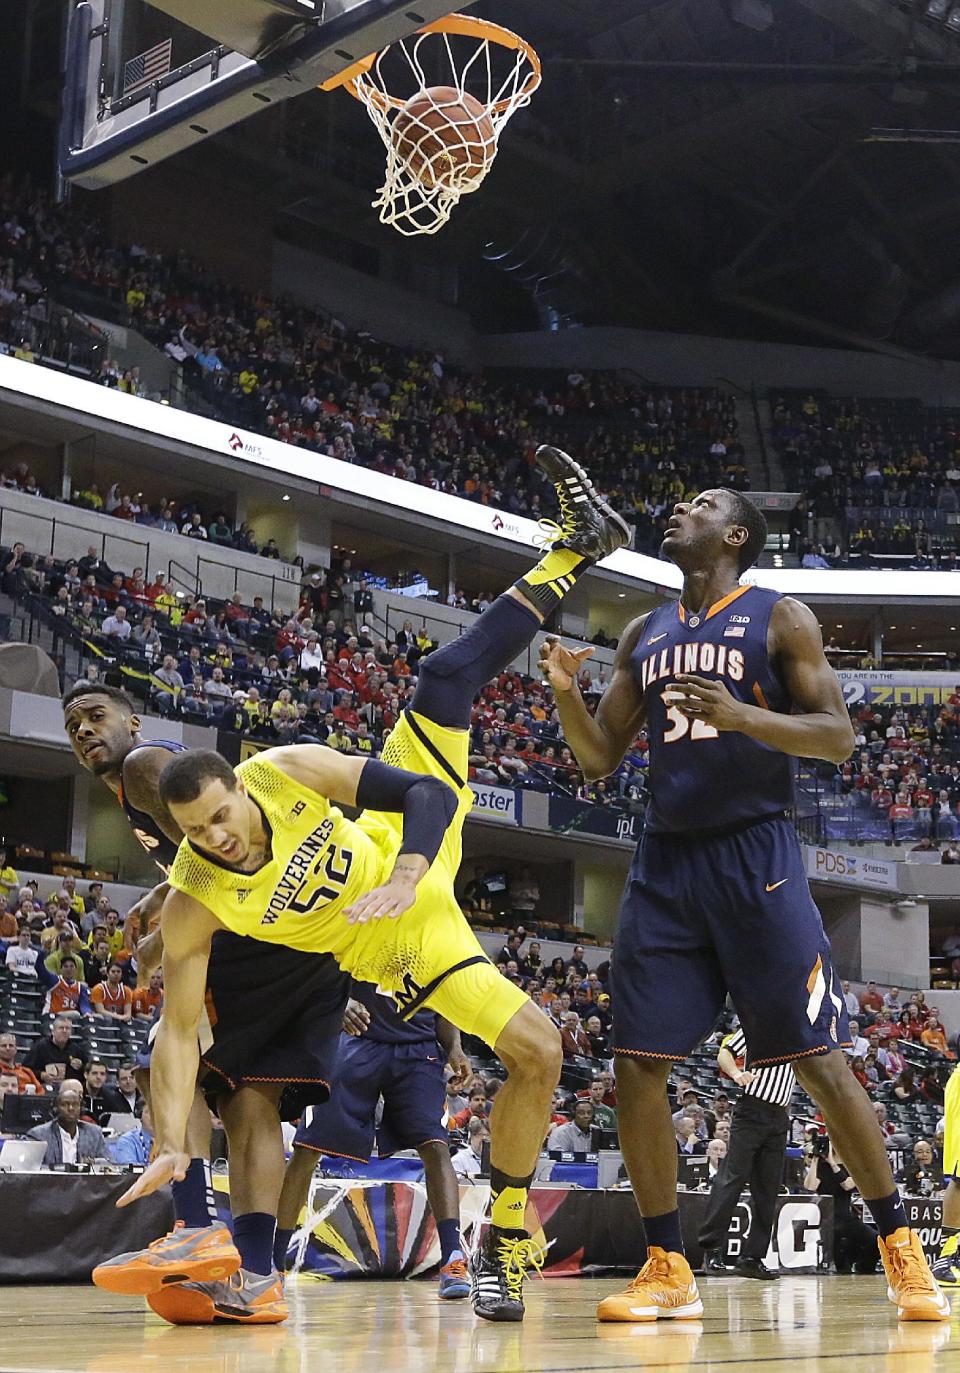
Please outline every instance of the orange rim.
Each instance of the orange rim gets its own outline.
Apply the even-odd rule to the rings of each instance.
[[[445,33],[486,40],[513,51],[522,51],[530,64],[531,70],[518,94],[486,106],[489,113],[502,113],[536,90],[542,80],[542,70],[539,55],[528,41],[509,30],[491,22],[475,16],[453,14],[444,17],[416,31],[413,37],[434,33]],[[320,89],[330,91],[343,87],[355,98],[365,103],[366,99],[372,99],[383,108],[402,108],[407,100],[376,90],[366,96],[360,93],[358,82],[371,68],[382,53],[375,52],[357,61],[343,71],[321,84]]]

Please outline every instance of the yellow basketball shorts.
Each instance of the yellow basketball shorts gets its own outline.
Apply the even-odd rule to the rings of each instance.
[[[943,1175],[960,1181],[960,1066],[952,1071],[945,1092],[944,1111],[945,1115],[943,1155]]]
[[[350,973],[357,979],[376,983],[383,991],[392,992],[400,1015],[406,1019],[424,1007],[434,1011],[465,1033],[475,1035],[493,1048],[507,1023],[527,1000],[520,989],[497,972],[461,913],[454,894],[454,883],[461,863],[463,823],[473,804],[473,795],[467,783],[469,737],[466,731],[448,729],[408,710],[390,735],[382,753],[382,762],[441,779],[456,790],[459,804],[433,865],[418,886],[415,905],[398,919],[378,921],[362,927],[348,960]],[[357,822],[383,851],[386,870],[401,845],[402,815],[367,810]]]

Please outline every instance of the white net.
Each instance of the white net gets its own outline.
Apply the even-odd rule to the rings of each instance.
[[[494,161],[502,128],[517,110],[528,104],[541,79],[537,56],[521,39],[500,27],[464,16],[451,16],[386,49],[374,58],[367,69],[349,81],[348,88],[364,104],[387,150],[385,179],[373,204],[381,221],[407,236],[437,233],[462,197],[478,190]]]

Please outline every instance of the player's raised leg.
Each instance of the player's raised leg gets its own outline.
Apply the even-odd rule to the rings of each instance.
[[[527,648],[543,622],[591,565],[629,542],[630,529],[597,494],[584,470],[568,455],[553,447],[540,447],[536,462],[556,487],[561,515],[553,544],[538,564],[503,595],[457,640],[423,659],[411,715],[451,731],[463,731],[460,756],[452,760],[461,785],[465,784],[466,737],[473,701],[480,689]],[[550,1105],[562,1062],[560,1040],[542,1015],[526,1001],[518,1007],[512,1002],[505,1005],[506,1017],[492,1030],[489,1021],[483,1034],[507,1068],[508,1079],[498,1095],[491,1119],[491,1226],[472,1264],[474,1309],[489,1320],[521,1320],[523,1315],[522,1285],[526,1268],[538,1262],[538,1251],[525,1229],[527,1194],[547,1126]],[[467,1031],[477,1028],[457,1021],[452,1010],[441,1012]],[[389,742],[383,760],[392,761]],[[458,976],[469,981],[469,970]]]
[[[597,494],[583,468],[569,455],[554,447],[542,446],[537,450],[536,462],[556,488],[561,516],[553,543],[538,564],[503,594],[457,639],[422,659],[412,712],[450,730],[468,730],[473,700],[479,690],[527,648],[540,627],[585,572],[601,559],[630,543],[631,529]]]

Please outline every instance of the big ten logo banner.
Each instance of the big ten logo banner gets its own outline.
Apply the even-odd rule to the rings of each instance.
[[[815,1273],[832,1262],[833,1244],[833,1198],[797,1198],[782,1195],[777,1202],[773,1230],[765,1258],[768,1266],[795,1273]],[[744,1196],[733,1215],[728,1233],[725,1255],[726,1262],[733,1263],[743,1254],[754,1223],[754,1213],[751,1198]],[[698,1255],[690,1254],[691,1246],[687,1244],[692,1263],[698,1260]],[[692,1227],[684,1225],[684,1234],[688,1237]]]

